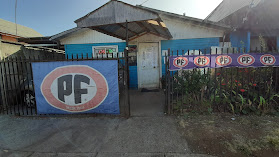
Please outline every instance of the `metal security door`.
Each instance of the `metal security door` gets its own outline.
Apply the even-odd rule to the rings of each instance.
[[[158,43],[139,43],[138,62],[138,82],[139,88],[159,88],[159,74],[160,70],[159,65],[159,48]]]

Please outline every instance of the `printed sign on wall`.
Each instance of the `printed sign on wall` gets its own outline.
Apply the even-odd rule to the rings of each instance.
[[[250,53],[248,54],[223,54],[205,55],[193,56],[195,55],[190,56],[184,55],[186,56],[170,56],[169,58],[170,68],[168,68],[172,71],[183,69],[203,68],[207,67],[209,68],[230,67],[253,67],[274,66],[279,66],[279,62],[276,62],[276,59],[279,59],[279,55],[277,54],[266,54],[254,53]]]
[[[96,113],[119,114],[119,100],[118,77],[118,64],[116,60],[106,60],[104,61],[74,61],[52,62],[46,62],[32,63],[33,75],[38,114],[62,114],[85,113]]]

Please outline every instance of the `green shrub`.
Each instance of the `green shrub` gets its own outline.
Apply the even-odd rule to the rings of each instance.
[[[229,111],[234,114],[265,114],[273,111],[278,112],[279,110],[277,103],[279,96],[274,87],[275,82],[273,80],[273,68],[237,68],[225,68],[202,70],[198,69],[182,71],[175,73],[172,77],[173,80],[171,89],[171,93],[174,98],[172,103],[175,111],[184,112],[195,110],[201,112],[211,113],[214,109],[218,111],[224,110],[225,111]]]

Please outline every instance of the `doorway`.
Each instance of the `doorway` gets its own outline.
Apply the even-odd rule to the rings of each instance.
[[[151,42],[149,43],[139,43],[138,54],[137,62],[138,64],[138,88],[159,88],[160,83],[159,80],[160,75],[159,58],[159,43]]]

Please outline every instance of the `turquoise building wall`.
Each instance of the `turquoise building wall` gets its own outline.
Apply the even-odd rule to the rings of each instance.
[[[187,50],[199,50],[199,49],[204,53],[209,53],[210,51],[211,46],[219,46],[219,39],[218,37],[216,38],[205,38],[189,39],[171,40],[162,40],[161,43],[161,47],[162,53],[161,51],[162,59],[162,75],[165,75],[165,64],[163,52],[164,50],[168,50],[169,49],[175,53],[173,54],[177,54],[177,50],[179,52],[178,55],[182,55],[182,51],[183,49],[186,53]]]
[[[237,32],[232,32],[230,35],[230,39],[232,47],[235,47],[240,48],[240,52],[244,52],[243,51],[245,47],[245,52],[249,52],[250,50],[250,45],[251,33],[246,31],[235,31]]]
[[[162,53],[164,50],[168,50],[169,49],[172,51],[176,52],[178,49],[180,55],[182,54],[182,50],[185,50],[185,52],[188,50],[196,50],[200,49],[204,53],[209,53],[210,51],[211,46],[219,46],[219,38],[217,37],[215,38],[204,38],[190,39],[168,40],[162,40],[161,42],[162,68],[162,75],[165,75],[165,68],[164,57]],[[109,43],[87,44],[75,44],[65,45],[66,56],[67,55],[71,60],[72,56],[74,58],[82,58],[83,55],[84,59],[88,54],[88,57],[92,57],[92,47],[95,46],[103,46],[118,45],[118,51],[123,53],[126,46],[126,42],[121,42],[119,43]],[[130,88],[136,88],[138,87],[138,83],[137,66],[129,66],[129,82]]]
[[[125,42],[121,42],[119,43],[107,43],[89,44],[75,44],[65,45],[65,52],[69,59],[76,58],[85,58],[88,56],[90,59],[92,56],[92,47],[95,46],[106,46],[117,45],[118,47],[118,52],[124,52],[125,46],[126,48],[126,44]],[[129,84],[130,88],[137,88],[138,86],[137,70],[137,66],[129,66]],[[124,63],[124,61],[121,61],[121,63]]]

